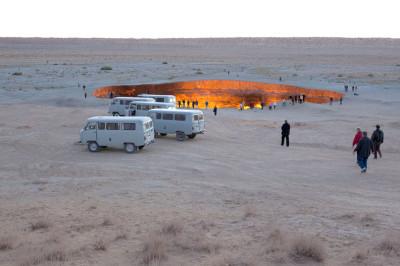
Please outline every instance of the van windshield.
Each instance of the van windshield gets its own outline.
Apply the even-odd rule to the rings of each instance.
[[[153,122],[151,121],[147,121],[149,122],[145,122],[143,125],[145,131],[149,130],[149,129],[153,128]]]

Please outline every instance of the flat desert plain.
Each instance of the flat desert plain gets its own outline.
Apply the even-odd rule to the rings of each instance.
[[[382,39],[234,39],[111,40],[99,39],[22,39],[2,38],[0,45],[0,264],[24,266],[43,265],[96,265],[113,266],[136,265],[209,265],[213,266],[292,265],[400,265],[400,40]],[[155,143],[134,154],[110,149],[91,154],[84,145],[78,145],[79,132],[88,117],[107,114],[108,99],[95,99],[91,94],[95,88],[108,85],[153,83],[205,79],[235,79],[279,83],[281,76],[281,83],[343,91],[344,84],[358,85],[358,96],[347,93],[342,104],[324,105],[307,103],[279,107],[274,111],[221,109],[216,117],[210,110],[204,110],[207,132],[191,140],[177,142],[173,136],[157,138]],[[357,126],[371,133],[376,124],[380,124],[385,134],[382,159],[370,159],[368,173],[360,174],[351,145]],[[291,125],[291,144],[289,148],[280,146],[280,126],[286,118]],[[83,96],[83,83],[90,94],[86,100]],[[104,66],[112,66],[110,71],[99,70]]]

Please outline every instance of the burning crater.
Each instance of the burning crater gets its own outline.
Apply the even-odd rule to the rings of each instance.
[[[100,87],[93,92],[94,97],[106,98],[110,97],[111,91],[113,96],[135,96],[142,93],[175,95],[178,101],[193,101],[198,100],[200,109],[204,107],[207,100],[210,107],[216,105],[220,108],[235,108],[239,107],[240,103],[244,102],[246,106],[258,106],[263,102],[267,104],[280,102],[294,96],[305,95],[305,101],[313,103],[324,103],[329,102],[330,98],[334,100],[339,100],[344,95],[341,93],[323,89],[315,89],[299,87],[290,85],[272,84],[258,82],[235,80],[199,80],[195,81],[188,81],[158,84],[124,85]]]

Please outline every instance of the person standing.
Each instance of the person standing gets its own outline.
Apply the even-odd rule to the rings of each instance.
[[[206,110],[207,108],[208,110],[208,104],[209,104],[207,100],[205,103]]]
[[[380,150],[380,145],[383,143],[384,139],[384,134],[382,130],[380,129],[380,125],[376,125],[376,129],[373,133],[371,137],[374,147],[374,159],[377,159],[377,155],[379,154],[379,157],[382,158],[382,154]]]
[[[357,152],[357,162],[361,170],[361,173],[365,173],[367,170],[367,161],[372,151],[373,153],[374,147],[372,141],[369,139],[366,131],[365,130],[362,134],[363,136],[357,145],[353,152],[353,153]]]
[[[181,108],[181,101],[176,102],[178,103],[178,108]]]
[[[185,108],[186,102],[185,100],[182,100],[183,108]]]
[[[362,132],[360,128],[357,128],[356,131],[356,133],[353,139],[352,147],[354,148],[359,142],[361,140],[362,136]]]
[[[341,106],[343,102],[343,100],[342,96],[339,100],[340,104]]]
[[[281,128],[281,136],[282,134],[281,142],[281,146],[283,146],[286,139],[286,146],[289,147],[289,141],[290,129],[290,125],[286,119],[285,121]]]
[[[216,104],[213,109],[213,112],[216,117],[217,114],[217,109],[218,111]]]

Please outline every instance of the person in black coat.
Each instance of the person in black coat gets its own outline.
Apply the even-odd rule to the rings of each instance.
[[[382,158],[382,154],[380,149],[380,145],[383,143],[384,139],[384,134],[382,130],[380,129],[380,125],[376,125],[376,129],[373,133],[371,137],[374,147],[374,159],[375,159],[379,158],[377,156],[379,153],[379,157]]]
[[[363,136],[359,142],[353,152],[357,152],[357,162],[359,166],[361,169],[361,173],[365,173],[367,170],[367,161],[370,155],[374,150],[374,146],[372,142],[368,137],[367,132],[363,131]]]
[[[289,147],[289,141],[290,129],[290,125],[287,121],[286,119],[285,121],[281,128],[282,131],[281,134],[282,135],[281,144],[283,146],[286,139],[286,146]]]

